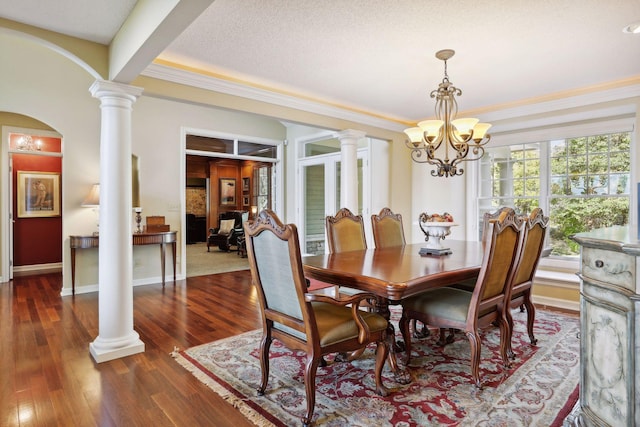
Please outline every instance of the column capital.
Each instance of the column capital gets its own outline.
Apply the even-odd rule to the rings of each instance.
[[[103,80],[96,80],[89,89],[92,96],[101,100],[104,97],[117,97],[127,99],[132,103],[136,101],[138,97],[142,94],[144,88]]]
[[[356,141],[365,137],[366,133],[363,131],[351,129],[347,129],[336,133],[336,137],[340,140],[341,143],[347,143],[351,141]]]

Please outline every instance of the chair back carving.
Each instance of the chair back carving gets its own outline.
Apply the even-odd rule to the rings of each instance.
[[[371,218],[374,241],[376,247],[381,248],[399,246],[405,246],[406,243],[403,229],[402,216],[399,214],[394,214],[390,209],[385,207],[381,210],[379,214],[373,214]]]
[[[497,211],[493,212],[485,212],[483,216],[483,226],[481,240],[484,245],[488,239],[488,236],[490,232],[490,226],[491,222],[497,220],[503,212],[513,209],[509,207],[500,207]]]
[[[328,240],[329,252],[333,253],[367,249],[363,217],[360,215],[354,215],[348,208],[341,208],[335,216],[327,216],[325,222]]]

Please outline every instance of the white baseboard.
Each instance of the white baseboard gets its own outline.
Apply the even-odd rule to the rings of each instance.
[[[561,299],[549,297],[540,296],[532,295],[532,299],[533,303],[537,306],[544,307],[556,308],[565,310],[569,310],[577,312],[581,311],[580,310],[580,303],[576,301],[572,301]]]
[[[155,277],[134,280],[132,286],[140,286],[153,284],[157,284],[162,282],[162,278],[159,276]],[[88,285],[76,286],[75,290],[76,294],[81,294],[94,292],[98,292],[99,288],[98,284],[90,284]],[[61,296],[68,296],[72,295],[72,291],[70,287],[68,288],[63,288],[61,292]],[[171,274],[170,278],[168,274],[165,280],[165,287],[174,286]],[[184,279],[186,277],[182,274],[178,274],[176,277],[176,282]]]
[[[62,262],[56,262],[58,263],[37,264],[21,266],[13,266],[13,276],[22,276],[42,274],[53,273],[62,271]]]

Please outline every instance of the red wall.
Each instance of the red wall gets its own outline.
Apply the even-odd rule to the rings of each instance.
[[[54,263],[62,261],[62,216],[45,218],[18,218],[17,211],[17,171],[54,172],[61,173],[62,161],[61,157],[52,157],[39,155],[19,154],[12,154],[13,165],[12,170],[13,191],[14,239],[14,266]],[[60,193],[60,200],[63,200]],[[60,187],[62,182],[60,177]]]

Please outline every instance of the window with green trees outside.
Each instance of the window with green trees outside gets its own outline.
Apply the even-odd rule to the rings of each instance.
[[[562,257],[573,257],[579,255],[579,246],[568,237],[576,233],[616,225],[628,224],[631,186],[630,177],[631,158],[630,153],[630,132],[619,133],[597,135],[488,148],[481,162],[480,173],[479,222],[485,212],[491,212],[502,206],[513,206],[519,213],[528,214],[534,207],[541,207],[550,218],[550,228],[547,245],[551,248],[551,256]]]

